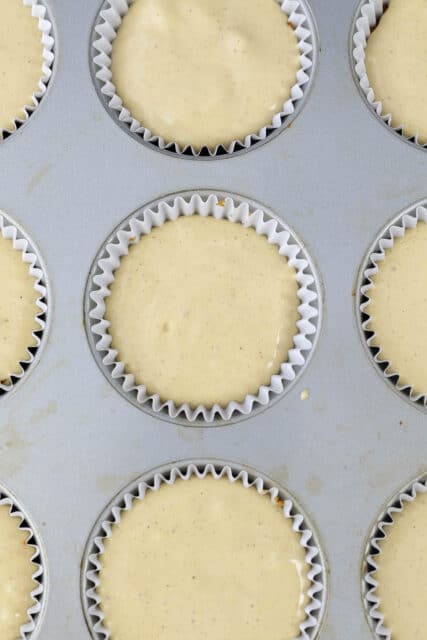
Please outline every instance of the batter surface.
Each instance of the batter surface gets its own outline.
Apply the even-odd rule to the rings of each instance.
[[[280,365],[288,359],[288,350],[293,347],[293,338],[298,332],[298,285],[295,271],[279,253],[276,245],[269,244],[266,238],[238,223],[195,215],[179,218],[153,230],[132,246],[116,271],[110,297],[106,298],[106,318],[111,324],[112,347],[118,350],[118,359],[126,363],[126,371],[135,375],[136,384],[146,384],[149,394],[158,393],[164,401],[172,399],[177,404],[188,403],[194,407],[200,404],[211,406],[215,403],[225,406],[231,401],[242,401],[248,393],[256,394],[261,385],[270,383],[272,375],[280,372]]]
[[[0,232],[0,371],[0,382],[8,383],[11,374],[20,372],[21,368],[18,362],[28,360],[28,348],[35,345],[36,341],[32,333],[40,327],[34,319],[39,312],[36,302],[40,295],[34,290],[35,280],[29,273],[29,264],[22,261],[22,252],[13,248],[12,240],[4,239]]]
[[[415,393],[427,393],[427,335],[426,328],[427,306],[427,293],[425,285],[427,274],[427,225],[421,220],[414,229],[407,229],[403,238],[395,238],[393,248],[386,250],[385,260],[378,263],[379,273],[371,278],[375,286],[369,292],[370,303],[366,311],[371,317],[368,327],[377,334],[372,342],[373,346],[380,346],[382,358],[390,362],[387,373],[398,373],[400,377],[400,384],[412,385]]]
[[[25,118],[24,106],[33,104],[32,96],[38,89],[38,83],[42,75],[43,49],[41,41],[41,33],[38,27],[38,20],[32,16],[31,7],[23,5],[23,0],[0,0],[0,129],[13,130],[15,118]]]
[[[198,150],[204,145],[212,148],[221,143],[226,145],[235,139],[243,139],[248,135],[271,123],[273,115],[281,111],[284,103],[290,96],[300,64],[300,56],[297,38],[293,29],[288,23],[288,18],[275,0],[135,0],[122,22],[112,48],[112,79],[118,94],[133,116],[155,135],[160,135],[168,142],[177,142],[182,146],[191,145]]]
[[[20,627],[28,621],[27,611],[33,604],[31,593],[37,583],[31,578],[37,566],[30,560],[34,553],[34,549],[26,544],[29,534],[28,532],[19,530],[20,519],[9,515],[9,506],[3,504],[0,508],[0,636],[2,640],[16,640],[21,637]]]
[[[427,95],[427,40],[425,36],[427,29],[427,0],[391,0],[389,7],[381,18],[379,24],[367,41],[366,56],[367,74],[376,99],[383,103],[383,114],[392,114],[392,126],[404,125],[404,133],[409,137],[418,134],[420,143],[427,143],[427,113],[426,109]]]
[[[394,525],[386,528],[387,538],[381,541],[380,545],[382,553],[375,558],[379,569],[374,575],[378,583],[377,594],[380,600],[380,610],[385,615],[385,626],[391,630],[393,639],[400,640],[424,640],[426,635],[425,628],[425,605],[427,589],[427,543],[425,534],[427,526],[427,494],[418,494],[415,501],[411,503],[405,502],[403,512],[393,514]]]
[[[111,631],[111,640],[134,640],[140,638],[163,640],[187,640],[193,638],[232,640],[243,637],[247,640],[292,640],[299,635],[299,624],[307,617],[304,610],[308,600],[308,567],[299,534],[292,530],[292,522],[284,516],[281,507],[272,505],[270,495],[259,495],[254,488],[246,489],[238,482],[232,484],[226,479],[215,480],[211,475],[203,479],[178,480],[173,486],[163,485],[157,493],[148,492],[143,501],[135,501],[131,510],[123,514],[121,523],[113,527],[112,538],[105,540],[105,551],[101,556],[102,567],[98,591],[107,628]]]

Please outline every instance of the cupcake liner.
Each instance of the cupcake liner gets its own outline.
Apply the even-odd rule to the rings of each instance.
[[[260,208],[256,203],[251,204],[234,196],[200,192],[173,196],[165,200],[158,200],[126,219],[107,240],[95,260],[89,279],[86,294],[86,327],[91,347],[97,361],[109,381],[126,397],[138,407],[143,408],[148,405],[154,414],[164,414],[173,419],[183,416],[189,423],[198,420],[204,423],[228,421],[236,414],[249,415],[258,404],[264,406],[270,403],[273,397],[282,394],[294,380],[307,362],[317,337],[320,323],[320,289],[311,262],[302,246],[289,229],[280,221]],[[266,236],[269,242],[278,246],[280,254],[287,257],[289,263],[295,270],[299,287],[297,295],[301,303],[298,308],[300,318],[297,323],[298,334],[294,336],[294,347],[288,351],[288,361],[282,364],[280,373],[272,376],[270,385],[260,387],[257,395],[248,394],[243,402],[231,402],[225,407],[216,404],[210,409],[201,405],[193,410],[188,404],[176,405],[171,399],[163,403],[158,394],[148,395],[145,385],[135,385],[133,374],[125,372],[125,364],[117,359],[118,352],[111,347],[112,339],[108,332],[109,323],[105,318],[105,299],[109,294],[109,287],[114,280],[114,271],[119,267],[121,257],[127,254],[130,243],[138,242],[141,235],[150,233],[151,229],[161,225],[168,220],[174,220],[180,215],[198,215],[222,218],[254,228],[258,234]]]
[[[413,502],[418,494],[427,492],[427,476],[424,474],[400,491],[392,498],[372,529],[365,549],[362,588],[364,605],[369,624],[377,640],[392,640],[392,633],[384,624],[384,615],[381,611],[381,603],[377,593],[378,583],[374,575],[378,568],[377,559],[381,552],[381,543],[387,536],[388,529],[394,524],[394,514],[402,512],[406,502]]]
[[[193,476],[203,480],[208,474],[217,479],[225,477],[231,482],[241,482],[245,488],[255,486],[260,495],[270,493],[272,505],[277,505],[279,500],[283,501],[283,516],[293,521],[293,530],[300,534],[300,542],[306,551],[306,561],[310,568],[308,574],[311,585],[308,590],[309,601],[305,609],[307,618],[300,624],[299,640],[312,640],[316,638],[322,623],[326,607],[327,585],[326,562],[310,523],[293,498],[284,490],[268,478],[251,469],[245,469],[231,463],[214,460],[173,463],[147,473],[126,486],[110,503],[98,519],[88,539],[83,558],[81,587],[83,608],[89,630],[94,640],[107,640],[111,634],[103,625],[104,616],[100,607],[100,599],[97,590],[102,563],[100,557],[104,550],[104,540],[112,536],[113,526],[121,521],[121,512],[131,510],[134,500],[143,500],[147,491],[157,491],[163,483],[171,485],[178,479],[187,480]]]
[[[14,125],[11,129],[0,129],[0,141],[7,138],[11,135],[26,122],[39,105],[47,90],[48,84],[52,75],[54,60],[54,47],[55,41],[53,35],[53,26],[50,20],[47,8],[38,0],[22,0],[23,4],[31,7],[33,17],[38,18],[38,27],[42,35],[41,39],[43,46],[43,51],[42,55],[43,59],[41,75],[38,85],[38,90],[32,94],[32,104],[28,105],[22,105],[26,115],[24,118],[15,118]]]
[[[44,552],[37,534],[28,515],[21,507],[14,496],[2,486],[0,486],[0,506],[7,505],[9,508],[9,516],[20,519],[19,529],[28,532],[26,543],[35,550],[30,560],[37,566],[32,576],[36,584],[31,593],[33,604],[28,610],[28,619],[26,623],[21,626],[18,640],[34,640],[38,634],[44,612],[45,604],[47,597],[47,564],[44,556]]]
[[[395,238],[404,237],[406,229],[415,228],[419,220],[427,222],[427,203],[423,201],[410,207],[393,219],[384,229],[371,247],[362,265],[358,287],[357,307],[362,339],[370,356],[375,364],[377,369],[392,388],[415,405],[427,409],[427,398],[426,394],[415,393],[411,385],[400,383],[400,376],[398,371],[390,371],[391,363],[382,355],[380,347],[373,345],[376,335],[369,327],[370,320],[369,309],[370,300],[369,293],[373,286],[372,277],[379,273],[378,264],[385,259],[387,249],[393,247]]]
[[[100,98],[115,121],[119,123],[135,138],[161,150],[173,153],[180,156],[201,157],[214,157],[234,154],[239,151],[246,150],[264,141],[274,133],[287,127],[299,111],[311,87],[317,62],[318,43],[316,29],[311,12],[305,0],[275,0],[287,16],[297,35],[301,66],[296,75],[296,81],[291,90],[290,98],[283,104],[282,111],[274,115],[271,124],[255,132],[249,132],[243,140],[234,140],[227,146],[219,145],[214,148],[203,147],[199,152],[190,145],[182,147],[176,142],[167,142],[160,136],[154,135],[137,120],[132,115],[116,92],[116,88],[112,81],[112,74],[110,70],[112,45],[123,18],[134,0],[105,0],[95,22],[91,44],[96,52],[92,60],[94,81]]]
[[[395,127],[392,123],[392,113],[383,113],[383,106],[381,101],[376,99],[374,90],[370,85],[365,62],[365,51],[369,37],[378,24],[383,14],[390,4],[390,0],[363,0],[357,10],[351,33],[350,43],[353,72],[356,83],[370,110],[376,115],[378,119],[390,129],[402,138],[407,141],[422,149],[427,149],[427,144],[422,144],[418,142],[417,136],[406,136],[404,132],[404,122]]]
[[[28,238],[22,229],[13,222],[4,213],[0,211],[0,232],[3,238],[12,241],[14,249],[22,253],[22,260],[29,265],[28,272],[34,280],[34,289],[38,292],[39,296],[36,302],[39,311],[35,319],[40,328],[32,332],[33,337],[35,340],[35,345],[27,349],[27,359],[19,361],[20,369],[19,373],[10,374],[9,379],[0,381],[0,396],[10,392],[26,375],[33,366],[38,360],[47,330],[48,304],[48,295],[45,272],[42,262],[37,250]]]

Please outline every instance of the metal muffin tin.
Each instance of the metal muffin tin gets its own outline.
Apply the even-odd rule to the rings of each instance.
[[[367,110],[352,79],[348,41],[355,7],[351,0],[310,0],[322,44],[318,72],[305,108],[289,128],[249,153],[216,162],[183,161],[139,144],[117,127],[99,101],[90,73],[89,46],[99,0],[47,0],[56,35],[56,69],[46,97],[25,126],[0,145],[0,208],[21,224],[40,249],[51,287],[51,328],[39,363],[25,383],[0,399],[0,481],[17,493],[30,511],[44,541],[49,569],[49,597],[40,636],[44,640],[89,639],[79,596],[80,564],[88,535],[100,511],[122,487],[151,468],[181,459],[219,458],[254,467],[291,492],[300,501],[318,533],[329,562],[330,575],[327,613],[320,640],[368,640],[372,638],[362,603],[362,560],[368,534],[390,496],[426,470],[427,431],[426,416],[392,391],[371,365],[359,337],[354,299],[359,268],[379,229],[413,202],[426,198],[427,157],[388,131]],[[84,288],[93,259],[108,233],[130,213],[147,202],[178,191],[199,189],[229,191],[260,202],[282,218],[305,243],[324,284],[323,322],[319,340],[308,368],[285,397],[258,415],[220,429],[203,429],[162,422],[125,401],[100,373],[88,346],[83,319]]]

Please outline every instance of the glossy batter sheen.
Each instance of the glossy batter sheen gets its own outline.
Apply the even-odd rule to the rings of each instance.
[[[32,16],[31,7],[24,5],[22,0],[0,0],[0,129],[13,129],[15,118],[25,118],[24,106],[33,104],[32,95],[38,90],[38,83],[42,74],[43,52],[41,41],[41,33],[38,27],[38,20]]]
[[[420,143],[427,143],[427,40],[425,36],[427,29],[427,0],[391,0],[389,7],[381,18],[377,27],[368,40],[366,51],[366,64],[369,81],[377,99],[383,103],[383,114],[392,114],[392,126],[404,126],[404,134],[410,137],[418,133]]]
[[[20,636],[20,627],[28,621],[27,611],[33,604],[31,593],[35,586],[32,576],[35,570],[35,565],[31,562],[31,558],[34,554],[34,549],[26,544],[29,534],[28,532],[19,530],[20,519],[9,517],[9,506],[1,505],[0,509],[0,640],[17,640]]]
[[[425,623],[425,607],[427,588],[427,543],[426,539],[427,517],[427,494],[418,494],[415,501],[411,503],[405,502],[403,512],[393,514],[394,525],[387,527],[387,538],[380,542],[382,553],[375,558],[379,568],[374,576],[379,585],[377,591],[380,602],[380,610],[385,616],[385,626],[391,630],[393,640],[424,640],[426,636]]]
[[[111,71],[117,92],[132,115],[154,134],[162,136],[168,142],[176,141],[183,146],[191,144],[197,149],[203,146],[215,147],[244,137],[271,123],[274,114],[282,111],[284,102],[290,98],[291,88],[296,82],[296,74],[300,66],[300,57],[296,35],[276,0],[150,0],[135,0],[125,16],[113,43]]]
[[[113,528],[112,537],[105,541],[105,552],[101,557],[102,567],[98,591],[107,628],[111,631],[111,640],[134,640],[140,638],[163,640],[187,640],[192,637],[207,640],[260,640],[294,640],[299,634],[299,624],[307,617],[304,610],[308,600],[308,567],[299,535],[292,530],[292,522],[284,517],[282,509],[271,504],[271,496],[258,494],[254,488],[246,489],[239,483],[232,484],[226,479],[216,480],[209,476],[202,480],[177,481],[173,486],[163,485],[157,493],[148,492],[143,501],[135,501],[132,510],[123,514],[121,523]]]
[[[288,361],[288,350],[293,347],[293,336],[297,333],[298,305],[296,272],[279,253],[276,245],[269,244],[266,238],[238,223],[195,215],[178,219],[153,230],[130,248],[129,255],[123,258],[111,286],[111,296],[106,299],[106,318],[111,324],[112,347],[118,350],[118,359],[126,363],[126,370],[134,374],[137,383],[146,385],[150,394],[158,393],[163,400],[173,400],[178,404],[213,406],[214,402],[224,406],[232,400],[242,401],[248,393],[256,394],[261,385],[270,383],[272,375],[279,372],[281,363]]]
[[[371,317],[369,329],[375,331],[376,337],[372,344],[381,348],[381,356],[390,362],[388,372],[399,373],[400,383],[412,385],[415,393],[427,393],[427,334],[426,329],[427,307],[427,291],[425,285],[427,274],[427,225],[422,221],[413,229],[408,229],[403,237],[395,239],[393,248],[386,251],[386,259],[378,263],[379,273],[373,277],[374,287],[369,293],[370,303],[366,309]]]
[[[35,318],[39,311],[36,302],[40,295],[34,290],[35,280],[29,273],[29,264],[22,261],[22,252],[13,248],[12,240],[4,239],[0,232],[0,371],[0,382],[8,382],[11,374],[20,372],[21,368],[18,362],[28,360],[29,356],[27,352],[28,348],[37,344],[32,332],[39,328]]]

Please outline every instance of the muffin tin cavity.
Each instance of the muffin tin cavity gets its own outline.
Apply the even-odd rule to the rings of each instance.
[[[424,334],[416,329],[415,322],[423,322],[423,311],[424,297],[423,286],[419,285],[418,290],[403,292],[399,299],[394,284],[395,292],[390,294],[396,301],[393,308],[392,300],[385,300],[390,308],[390,326],[387,326],[387,339],[392,345],[394,341],[393,352],[399,344],[399,352],[407,346],[407,351],[401,358],[404,367],[399,372],[399,367],[388,354],[385,345],[380,345],[381,337],[376,335],[373,325],[371,293],[375,287],[375,279],[381,271],[381,266],[392,260],[392,253],[395,242],[405,242],[405,234],[417,234],[417,224],[424,225],[427,220],[426,202],[422,201],[406,209],[386,225],[369,249],[363,261],[359,274],[356,299],[356,310],[361,338],[369,357],[382,377],[390,387],[414,406],[426,410],[427,405],[426,390],[420,388],[420,384],[416,385],[416,380],[410,380],[410,371],[416,371],[416,358],[422,358],[423,351],[421,341]],[[411,254],[402,255],[402,269],[406,266],[406,271],[411,271],[411,278],[423,279],[424,267],[421,260],[418,268],[409,266],[417,259]],[[406,312],[417,314],[408,333],[399,337],[401,331],[399,319],[411,322]],[[391,271],[388,275],[390,283],[395,282],[399,274],[396,266],[391,263]],[[414,347],[413,341],[418,335],[420,339]],[[414,364],[408,364],[408,358],[413,358]],[[392,341],[389,334],[392,329],[394,336]]]
[[[23,5],[23,10],[27,12],[29,19],[33,18],[38,27],[40,38],[40,75],[31,95],[32,85],[29,79],[28,102],[16,105],[17,113],[1,113],[0,117],[5,121],[0,127],[0,142],[8,138],[21,127],[25,124],[38,107],[40,103],[45,97],[53,72],[55,57],[55,39],[53,26],[47,6],[41,0],[10,0],[10,8],[19,2]],[[7,82],[11,81],[13,77],[13,66],[25,63],[26,67],[31,63],[35,64],[31,58],[31,53],[26,51],[25,46],[28,45],[29,33],[24,34],[28,41],[23,40],[20,31],[19,24],[8,25],[4,20],[3,26],[6,34],[11,33],[17,38],[16,50],[8,50],[13,48],[3,43],[3,53],[0,57],[3,65],[10,65],[2,70],[4,89],[8,92]],[[31,77],[27,69],[21,69],[24,78]],[[12,13],[10,18],[16,20],[16,16]],[[24,94],[24,86],[19,91]],[[5,123],[10,121],[10,125]]]
[[[113,47],[123,21],[129,10],[135,11],[132,0],[106,0],[102,5],[95,22],[92,35],[91,64],[93,78],[100,99],[116,123],[135,139],[153,148],[179,157],[210,158],[227,157],[250,149],[269,139],[287,127],[300,111],[308,96],[316,70],[318,53],[317,30],[309,7],[305,0],[266,0],[279,5],[277,9],[285,14],[283,24],[292,28],[296,37],[296,56],[299,52],[299,67],[295,71],[295,79],[282,105],[280,98],[281,110],[274,114],[269,124],[246,131],[247,114],[240,113],[239,139],[233,139],[232,133],[228,141],[219,142],[223,126],[219,127],[214,142],[205,143],[188,141],[194,128],[179,141],[165,139],[136,117],[135,110],[139,113],[139,108],[123,101],[115,84],[112,69],[112,60],[115,54]],[[210,90],[210,102],[214,101],[219,92],[214,90],[216,82],[225,83],[230,102],[244,100],[241,95],[242,89],[232,89],[234,82],[238,82],[235,70],[228,72],[210,68],[217,59],[200,56],[201,64],[209,65],[206,72],[208,85],[203,92],[192,87],[192,91],[199,91],[198,98],[200,103],[195,112],[198,119],[207,117],[203,113],[203,99],[208,104],[207,91]],[[224,64],[230,64],[232,60],[242,60],[244,72],[248,75],[248,50],[255,46],[252,37],[245,45],[245,34],[240,34],[232,21],[218,32],[218,36],[213,35],[209,46],[213,46],[218,37],[218,55],[222,55],[225,47],[230,46],[230,56],[224,60]],[[177,20],[179,25],[186,25],[188,21],[184,14],[177,18],[177,12],[192,11],[189,15],[193,21],[201,14],[201,25],[205,24],[207,17],[201,13],[201,7],[187,8],[184,2],[182,7],[176,7],[169,18]],[[164,37],[164,30],[171,28],[167,19],[156,13],[153,19],[153,28],[158,29],[159,38]],[[157,122],[159,108],[151,109],[153,115],[147,116],[147,106],[144,117]],[[169,128],[171,117],[166,108],[163,127]],[[187,41],[182,34],[175,36],[177,42]],[[171,51],[171,64],[180,58]],[[236,115],[231,120],[235,129],[239,119]],[[260,46],[260,54],[269,46],[267,42]],[[174,41],[174,34],[165,40],[166,45]],[[213,17],[212,29],[218,30],[217,21]],[[254,128],[253,118],[248,120],[248,128]],[[265,91],[270,91],[272,80],[268,80]],[[191,99],[188,107],[183,109],[184,114],[191,110]],[[271,42],[280,43],[281,39],[276,35]],[[171,97],[166,90],[165,101],[170,101]],[[225,96],[220,102],[223,108],[227,101]],[[273,29],[277,28],[277,20],[272,19]],[[272,117],[270,112],[268,118],[260,118],[266,122]],[[132,80],[132,87],[141,81]],[[260,36],[265,37],[265,25]],[[267,72],[259,77],[267,79]],[[149,5],[140,8],[149,11]],[[181,73],[186,66],[184,61],[184,67],[178,68]],[[173,110],[174,100],[168,107]],[[209,128],[203,124],[201,131]],[[282,93],[278,87],[278,97]],[[171,68],[168,62],[166,70]],[[212,109],[214,115],[218,109]],[[259,25],[249,25],[253,28]]]
[[[253,486],[260,496],[270,496],[272,508],[280,508],[284,518],[292,520],[291,528],[297,535],[303,550],[308,569],[307,599],[304,609],[304,619],[300,624],[298,638],[302,640],[313,640],[317,638],[325,612],[327,592],[327,582],[326,561],[312,526],[293,497],[267,477],[253,470],[228,462],[207,459],[180,462],[163,466],[146,473],[119,492],[102,513],[91,531],[84,553],[82,565],[81,588],[82,602],[88,628],[94,640],[106,640],[111,637],[110,632],[105,625],[105,618],[99,593],[100,579],[103,566],[102,555],[106,548],[109,539],[113,537],[115,528],[124,518],[126,512],[130,512],[136,503],[148,499],[152,503],[156,500],[155,491],[170,491],[169,499],[173,498],[173,487],[167,488],[163,486],[198,478],[202,488],[204,479],[211,477],[222,482],[226,479],[231,483],[241,483],[246,490]],[[173,598],[169,605],[173,606]]]
[[[369,535],[363,559],[362,596],[368,623],[376,640],[407,640],[417,637],[422,637],[423,627],[425,570],[424,566],[425,548],[425,522],[427,518],[427,475],[423,474],[408,484],[394,495],[378,518]]]
[[[37,309],[34,320],[35,329],[31,332],[33,345],[27,347],[27,356],[16,363],[17,367],[15,371],[8,374],[6,378],[0,381],[0,397],[10,392],[26,378],[38,362],[46,339],[49,326],[49,308],[48,304],[49,294],[46,270],[38,250],[21,227],[14,222],[4,213],[0,211],[0,233],[2,238],[10,242],[13,249],[22,254],[22,261],[28,265],[29,276],[34,280],[34,288],[36,294],[35,308]],[[9,324],[13,322],[13,318],[4,318]]]
[[[416,77],[416,70],[399,68],[390,70],[387,65],[392,64],[393,56],[398,63],[400,59],[394,51],[390,51],[390,44],[384,46],[387,54],[384,73],[387,74],[388,86],[381,89],[384,93],[383,102],[373,86],[368,75],[367,48],[370,37],[391,5],[392,0],[363,0],[358,6],[351,28],[349,45],[350,49],[350,61],[356,86],[369,109],[383,125],[403,140],[420,149],[427,150],[427,144],[424,139],[413,132],[416,128],[411,122],[401,122],[400,110],[408,114],[408,108],[417,110],[418,114],[415,118],[418,122],[422,122],[423,107],[421,101],[417,101],[419,106],[414,106],[414,101],[410,94],[411,88],[423,86],[422,76],[405,84],[402,79],[410,73]],[[407,53],[409,47],[414,45],[414,38],[419,42],[424,40],[423,16],[417,22],[411,14],[402,19],[397,19],[386,26],[390,29],[394,26],[399,29],[399,37],[393,45]],[[422,65],[423,55],[419,50],[414,49],[413,62]],[[412,25],[406,42],[402,40],[402,30],[407,25]],[[385,107],[386,100],[394,102],[395,109]],[[393,87],[389,86],[391,78],[396,83]],[[414,118],[414,112],[410,111],[410,119]],[[418,33],[414,35],[414,28],[418,29]],[[400,8],[406,3],[401,3]],[[424,12],[426,7],[421,7]]]
[[[135,405],[148,411],[157,416],[199,425],[222,424],[236,418],[247,416],[269,404],[288,390],[307,365],[319,332],[321,316],[321,296],[318,278],[313,265],[303,246],[290,229],[278,218],[259,204],[229,194],[200,191],[196,193],[187,192],[152,202],[131,215],[122,222],[104,244],[95,259],[88,280],[85,301],[85,313],[88,338],[94,356],[104,374],[117,390]],[[122,258],[128,255],[130,247],[153,230],[165,224],[172,224],[178,217],[194,215],[228,221],[232,224],[240,224],[248,230],[253,229],[258,235],[265,236],[269,244],[277,245],[279,255],[286,257],[288,265],[294,269],[298,288],[295,302],[299,317],[286,359],[275,374],[271,375],[269,384],[262,384],[255,393],[246,390],[244,400],[236,398],[222,405],[217,402],[209,405],[190,405],[189,401],[176,402],[149,391],[120,358],[109,332],[110,323],[106,316],[106,308],[111,292],[110,287],[115,279],[115,272],[120,266]],[[167,333],[170,329],[168,321],[164,328]],[[268,287],[268,277],[264,276],[266,286]],[[151,278],[157,277],[155,271]]]
[[[15,640],[35,640],[39,633],[45,609],[47,594],[47,565],[43,547],[37,531],[31,521],[29,516],[16,499],[4,486],[0,485],[0,506],[8,510],[10,517],[16,520],[17,524],[17,531],[25,532],[27,534],[25,543],[33,552],[31,553],[30,560],[34,567],[34,571],[32,575],[33,587],[30,596],[32,603],[27,612],[27,619],[25,623],[21,625],[19,636]],[[9,585],[9,589],[14,589],[14,585]],[[2,610],[2,616],[7,612]],[[11,558],[5,557],[5,561]],[[8,585],[2,585],[7,589]],[[2,602],[2,608],[6,604]]]

